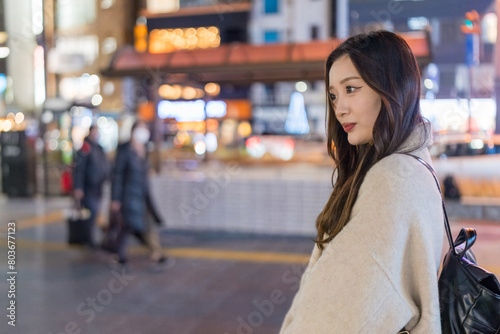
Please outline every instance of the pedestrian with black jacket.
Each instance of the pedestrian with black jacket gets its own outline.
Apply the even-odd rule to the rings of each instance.
[[[146,124],[138,120],[132,127],[130,141],[118,146],[112,181],[112,188],[111,192],[112,198],[111,209],[113,214],[121,213],[123,221],[122,231],[118,241],[118,263],[122,265],[127,263],[126,248],[127,235],[132,234],[150,249],[152,262],[159,264],[166,260],[161,247],[157,230],[147,217],[152,217],[159,226],[162,222],[152,200],[149,184],[148,175],[149,165],[147,159],[146,145],[150,137],[150,133]]]
[[[109,177],[110,166],[106,155],[103,149],[98,143],[99,131],[96,126],[90,126],[88,135],[84,140],[84,142],[80,150],[78,150],[75,156],[73,179],[73,195],[77,205],[86,208],[90,211],[90,215],[87,227],[88,227],[87,236],[83,239],[86,239],[84,243],[94,248],[95,244],[93,237],[93,232],[97,216],[99,211],[102,195],[102,188],[105,181]]]

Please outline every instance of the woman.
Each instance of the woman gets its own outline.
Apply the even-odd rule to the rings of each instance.
[[[118,148],[113,176],[111,193],[112,197],[111,209],[116,213],[120,211],[122,215],[124,225],[118,241],[118,264],[124,264],[127,262],[126,253],[126,239],[128,234],[134,234],[139,240],[150,248],[151,252],[151,259],[157,263],[162,263],[166,261],[161,248],[158,235],[155,229],[149,222],[148,213],[153,217],[156,223],[160,224],[161,220],[153,204],[148,183],[148,172],[149,168],[146,155],[146,145],[149,139],[150,134],[146,124],[142,121],[138,121],[132,125],[130,142],[123,144]]]
[[[397,35],[385,30],[350,37],[329,55],[326,64],[326,85],[329,103],[327,122],[328,152],[336,164],[336,181],[332,194],[316,221],[317,233],[316,243],[308,266],[302,278],[300,288],[285,319],[280,334],[320,333],[396,333],[404,329],[413,334],[441,334],[437,279],[443,240],[443,216],[440,193],[430,172],[415,159],[402,153],[411,153],[431,163],[429,151],[431,129],[419,113],[420,79],[418,65],[407,43]]]

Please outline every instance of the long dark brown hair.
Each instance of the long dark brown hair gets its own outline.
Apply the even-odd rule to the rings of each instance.
[[[424,121],[420,113],[420,70],[411,49],[403,38],[391,32],[385,31],[378,31],[352,36],[345,41],[332,52],[326,62],[325,80],[328,100],[327,117],[327,147],[329,156],[334,160],[336,166],[332,178],[332,184],[336,175],[336,180],[331,196],[316,221],[317,237],[315,241],[320,249],[340,232],[348,222],[352,209],[365,176],[370,168],[383,158],[395,152],[410,135],[417,125]],[[330,86],[329,77],[330,70],[334,62],[344,55],[348,56],[363,79],[380,97],[382,102],[380,111],[373,128],[373,143],[354,146],[348,142],[347,135],[336,118],[333,103],[329,97],[328,91]]]

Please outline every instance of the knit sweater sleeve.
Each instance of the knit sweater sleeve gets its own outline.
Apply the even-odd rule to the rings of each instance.
[[[430,173],[416,161],[406,156],[394,155],[384,159],[375,165],[366,176],[361,187],[348,224],[325,248],[317,260],[309,265],[305,273],[299,290],[288,313],[280,333],[285,334],[314,333],[396,333],[404,327],[413,334],[428,333],[440,333],[437,275],[442,248],[443,232],[443,216],[440,204],[440,195]]]

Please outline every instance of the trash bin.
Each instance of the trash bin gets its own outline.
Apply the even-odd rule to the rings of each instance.
[[[1,132],[0,137],[2,177],[2,191],[9,196],[31,196],[34,191],[34,185],[31,181],[29,170],[30,166],[28,159],[28,153],[29,149],[26,135],[24,131],[10,131],[8,132]]]

